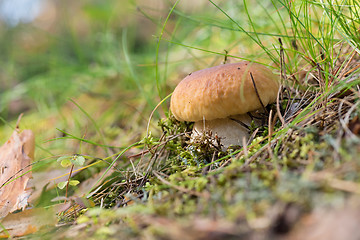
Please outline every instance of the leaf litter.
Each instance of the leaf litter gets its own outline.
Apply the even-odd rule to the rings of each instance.
[[[1,171],[0,180],[0,218],[4,217],[9,213],[13,212],[19,209],[24,210],[28,203],[28,199],[31,193],[30,183],[31,173],[31,162],[34,158],[35,144],[35,138],[33,132],[30,130],[26,130],[20,131],[18,125],[17,126],[9,140],[4,145],[0,147],[0,167]]]

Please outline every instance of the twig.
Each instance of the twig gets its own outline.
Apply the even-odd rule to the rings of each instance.
[[[263,103],[257,90],[257,88],[252,74],[250,71],[250,76],[253,84],[254,86],[255,91],[258,98],[262,107],[267,114],[268,112]]]
[[[19,126],[21,119],[23,115],[23,113],[21,113],[18,118],[17,120],[16,127],[17,132],[19,130]]]
[[[249,126],[246,125],[246,124],[239,120],[234,118],[229,117],[230,120],[234,121],[242,126],[248,130],[250,130]]]
[[[285,121],[282,115],[281,116],[280,105],[280,96],[281,88],[283,87],[280,87],[277,94],[276,104],[277,114],[278,115],[283,127],[285,126]]]
[[[74,164],[72,164],[71,168],[67,182],[66,189],[65,197],[67,198],[68,194],[68,189],[70,181],[70,180],[74,166]],[[66,199],[65,198],[64,205],[66,203]]]

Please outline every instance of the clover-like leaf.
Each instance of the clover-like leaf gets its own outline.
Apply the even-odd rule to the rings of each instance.
[[[82,156],[78,155],[74,155],[72,156],[63,156],[57,159],[57,162],[60,162],[61,166],[65,168],[71,166],[73,164],[77,166],[83,166],[85,162],[85,158]]]
[[[71,160],[72,164],[76,165],[77,166],[83,166],[85,162],[85,158],[82,156],[77,155],[73,156]]]
[[[72,164],[71,159],[73,157],[69,156],[63,156],[59,158],[58,157],[57,162],[60,162],[61,166],[65,168],[71,165]]]
[[[57,185],[58,188],[60,189],[64,189],[68,182],[69,181],[65,181],[63,182],[59,182]]]
[[[74,186],[78,185],[80,182],[81,181],[75,180],[70,180],[69,185]]]

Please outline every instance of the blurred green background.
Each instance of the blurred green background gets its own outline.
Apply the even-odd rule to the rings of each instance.
[[[64,146],[46,141],[65,135],[59,129],[79,137],[85,136],[100,144],[104,143],[121,147],[139,140],[144,136],[150,113],[161,100],[168,95],[180,80],[190,72],[221,63],[226,53],[257,60],[264,59],[264,53],[256,56],[257,50],[246,34],[240,34],[236,24],[224,15],[209,1],[173,1],[161,0],[117,1],[113,0],[67,1],[43,0],[36,1],[18,0],[14,1],[2,0],[0,7],[2,19],[0,25],[0,115],[2,119],[3,130],[0,136],[5,139],[11,130],[5,123],[16,120],[20,113],[26,113],[21,127],[32,129],[36,134],[40,157],[68,152],[79,152],[77,145]],[[244,9],[243,3],[236,1],[218,2],[219,6],[248,28],[247,16],[236,14],[237,9]],[[156,120],[165,116],[168,110],[168,101],[161,107],[157,108],[150,126],[154,126],[153,131],[157,131]],[[252,18],[256,18],[267,7],[256,2],[251,2],[254,9]],[[257,21],[256,24],[263,29],[273,25],[268,21]],[[266,34],[264,40],[275,38]],[[275,11],[271,19],[276,20]],[[229,57],[228,61],[235,61]]]

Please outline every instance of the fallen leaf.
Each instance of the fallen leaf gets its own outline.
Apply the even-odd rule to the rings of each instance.
[[[38,209],[28,209],[18,213],[10,214],[4,218],[1,222],[3,230],[0,227],[0,238],[17,237],[24,236],[33,233],[37,232],[41,227],[48,225],[54,225],[56,221],[55,215],[52,210],[45,210],[43,207]]]
[[[360,199],[356,195],[349,199],[342,205],[330,208],[328,207],[324,207],[316,209],[301,218],[292,231],[282,237],[275,237],[271,239],[292,240],[316,240],[320,239],[333,240],[340,240],[344,239],[349,240],[356,240],[360,239],[360,231],[359,227],[360,215]]]
[[[31,177],[31,161],[34,157],[35,141],[33,132],[30,130],[24,130],[20,132],[18,127],[13,133],[9,140],[2,146],[0,148],[0,218],[4,217],[9,213],[20,209],[24,209],[26,208],[31,191],[28,187],[29,180]]]
[[[356,135],[360,135],[360,120],[358,116],[356,116],[349,122],[348,126],[349,130]]]

